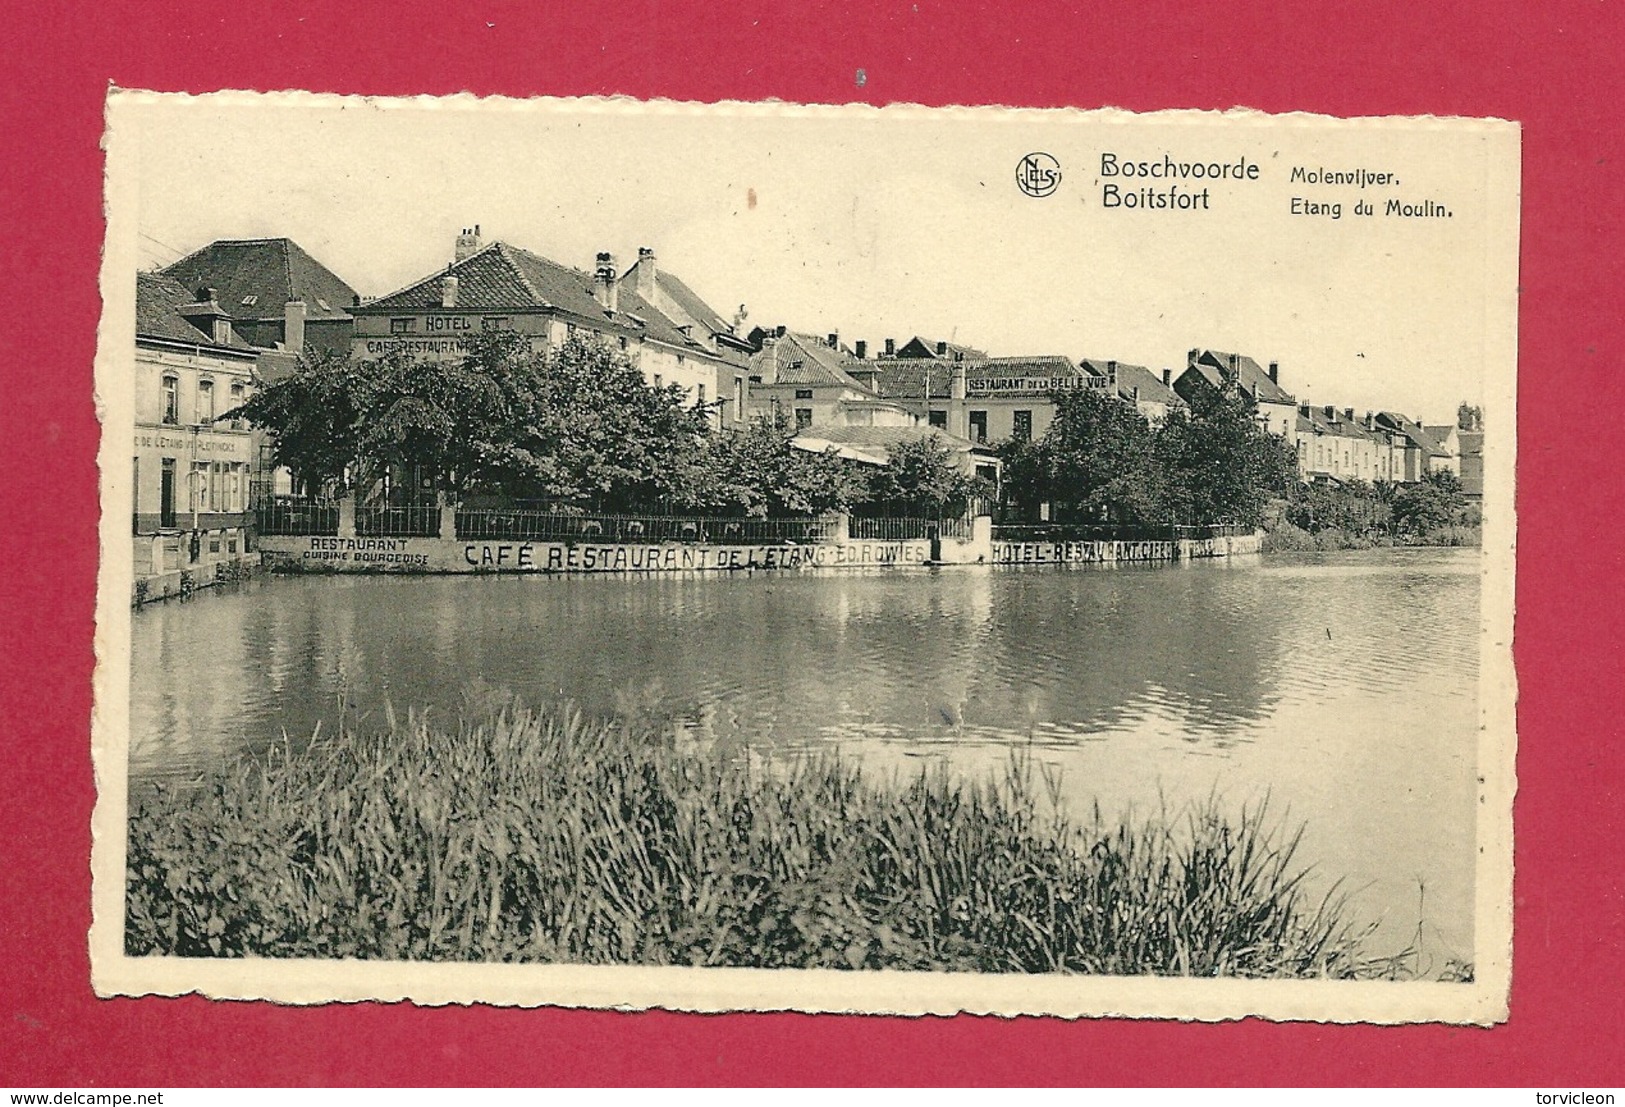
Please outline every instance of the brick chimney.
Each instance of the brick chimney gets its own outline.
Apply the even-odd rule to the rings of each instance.
[[[1228,357],[1229,368],[1232,376],[1239,375],[1239,354],[1231,353]]]
[[[896,340],[893,338],[886,338],[884,341],[884,349],[886,357],[891,357],[895,356],[896,350]]]
[[[827,336],[826,341],[829,348],[834,349],[838,349],[839,337],[838,332],[830,332]]]
[[[1108,381],[1115,385],[1117,376],[1118,362],[1114,359],[1109,359],[1106,364]]]
[[[655,302],[657,279],[657,266],[655,253],[652,247],[640,247],[638,253],[636,288],[637,294],[652,306]]]
[[[618,291],[617,272],[613,254],[608,252],[599,252],[596,256],[594,279],[594,297],[606,312],[614,313],[618,311]]]
[[[1279,383],[1279,365],[1278,361],[1271,360],[1268,366],[1268,375],[1272,382]]]
[[[854,344],[855,357],[859,360],[865,360],[867,352],[867,342],[864,340],[857,340]]]
[[[950,393],[950,399],[961,401],[965,399],[967,394],[967,371],[962,362],[954,365],[951,372]]]
[[[481,250],[481,240],[479,224],[475,224],[472,228],[464,227],[456,238],[454,249],[454,261],[459,263]]]
[[[946,341],[939,340],[936,344],[935,350],[938,356],[945,356],[947,352],[947,345]]]
[[[1334,405],[1327,405],[1323,408],[1325,419],[1332,424],[1338,422],[1338,412]]]
[[[440,299],[442,308],[450,309],[457,307],[459,281],[457,277],[448,272],[441,278]]]
[[[1162,370],[1162,379],[1164,386],[1170,388],[1172,387],[1173,377],[1172,369],[1165,366]]]
[[[301,300],[288,300],[284,306],[284,325],[283,346],[290,351],[298,354],[303,350],[305,342],[306,304]]]
[[[1348,407],[1343,410],[1345,420],[1351,423],[1355,422],[1355,415],[1353,407]]]
[[[1200,356],[1200,349],[1193,348],[1188,351],[1187,358],[1187,366],[1192,367],[1197,366]]]

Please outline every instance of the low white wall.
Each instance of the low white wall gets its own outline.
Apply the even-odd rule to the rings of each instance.
[[[888,541],[854,540],[839,544],[784,546],[729,546],[662,544],[567,543],[427,538],[358,538],[264,536],[257,545],[273,568],[320,572],[470,573],[493,572],[624,572],[779,569],[926,565],[931,554],[929,541]]]

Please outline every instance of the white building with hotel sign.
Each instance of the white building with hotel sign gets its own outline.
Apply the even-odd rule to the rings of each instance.
[[[613,254],[600,253],[590,274],[501,242],[483,245],[476,227],[459,235],[451,264],[392,294],[351,307],[355,323],[352,352],[358,358],[373,359],[399,350],[424,359],[449,360],[463,356],[473,335],[500,330],[524,336],[536,353],[561,345],[581,331],[620,347],[652,386],[680,386],[690,403],[710,406],[718,426],[742,424],[747,406],[749,345],[732,333],[732,325],[674,277],[659,271],[653,250],[644,247],[633,270],[619,274]]]

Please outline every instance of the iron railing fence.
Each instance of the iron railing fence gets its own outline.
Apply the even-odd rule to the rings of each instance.
[[[338,534],[339,510],[337,502],[284,495],[263,495],[259,499],[255,514],[258,533],[262,535],[322,536],[334,536]]]
[[[357,536],[374,537],[439,537],[442,511],[436,504],[372,505],[357,505],[355,512],[355,527]]]
[[[838,520],[830,518],[772,518],[630,515],[610,513],[562,513],[499,508],[460,509],[455,516],[458,539],[628,543],[673,542],[720,545],[763,545],[828,543],[837,539]]]
[[[1041,523],[1037,524],[995,524],[992,529],[994,541],[1032,542],[1149,541],[1190,540],[1253,534],[1252,528],[1234,524],[1184,525],[1160,524],[1126,524]]]
[[[890,516],[855,516],[849,520],[849,534],[852,539],[882,541],[905,541],[929,539],[933,537],[960,539],[968,539],[971,535],[972,524],[966,518],[936,519],[924,517]]]

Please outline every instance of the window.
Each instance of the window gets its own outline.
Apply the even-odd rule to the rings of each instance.
[[[1033,412],[1029,410],[1018,410],[1013,413],[1013,437],[1025,440],[1032,438],[1033,422]]]
[[[795,413],[796,427],[797,431],[811,427],[813,413],[811,408],[796,408]]]
[[[196,422],[201,423],[212,422],[215,414],[213,381],[205,379],[199,381],[197,401]]]
[[[243,296],[241,303],[244,306],[254,306],[257,302],[258,296],[253,294]]]
[[[209,462],[194,462],[189,475],[189,511],[200,512],[207,510],[208,476]]]
[[[162,378],[163,400],[163,409],[162,422],[166,424],[178,424],[178,378],[172,375],[167,375]]]
[[[928,424],[932,427],[946,429],[947,421],[947,411],[933,410],[928,413]]]
[[[230,402],[233,410],[239,408],[245,401],[245,388],[243,384],[234,382],[230,386]],[[244,420],[235,417],[231,422],[232,429],[244,429]]]
[[[399,335],[413,333],[416,329],[416,317],[404,317],[402,318],[391,318],[390,323],[390,334]]]
[[[987,411],[973,411],[969,412],[970,437],[977,442],[987,442]]]
[[[798,400],[809,400],[813,399],[813,389],[795,389],[794,398]]]

